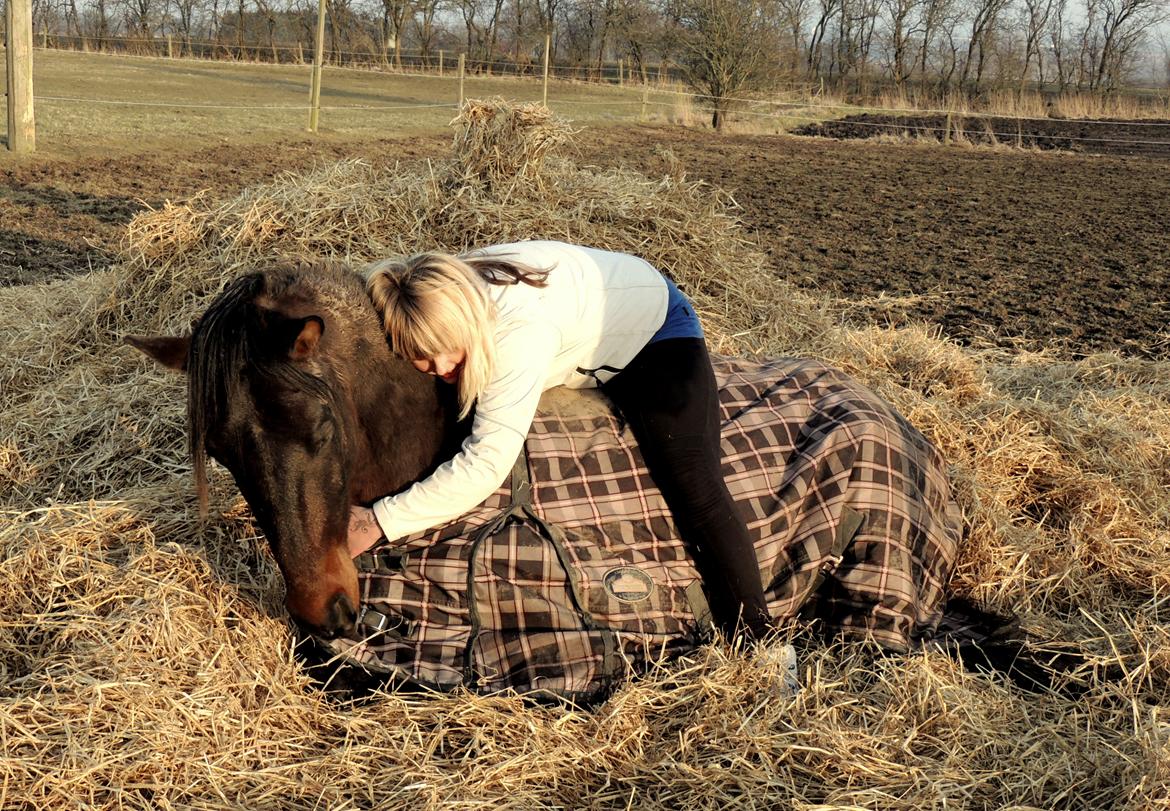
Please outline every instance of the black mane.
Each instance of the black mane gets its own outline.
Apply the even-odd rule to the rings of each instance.
[[[329,382],[282,358],[274,358],[270,347],[264,346],[256,301],[261,295],[274,303],[298,287],[305,287],[321,305],[322,314],[340,313],[357,321],[371,309],[359,276],[343,265],[302,263],[281,265],[267,271],[250,273],[229,282],[204,313],[193,330],[187,363],[188,379],[188,441],[200,506],[204,510],[207,504],[206,437],[230,412],[232,403],[245,394],[245,378],[238,372],[245,367],[286,386],[304,391],[328,404],[332,405],[333,391]]]

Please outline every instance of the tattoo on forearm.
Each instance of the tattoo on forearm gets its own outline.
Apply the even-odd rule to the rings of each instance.
[[[361,532],[363,533],[376,527],[377,523],[372,515],[357,514],[351,515],[350,528],[350,532]],[[380,526],[378,528],[380,533]]]

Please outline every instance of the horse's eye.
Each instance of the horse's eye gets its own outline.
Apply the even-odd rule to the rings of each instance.
[[[314,451],[319,450],[332,440],[335,434],[335,426],[334,421],[329,413],[324,413],[318,420],[314,428],[313,435],[313,441]]]

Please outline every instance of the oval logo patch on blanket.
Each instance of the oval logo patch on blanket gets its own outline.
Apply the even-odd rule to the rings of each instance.
[[[648,600],[654,589],[654,584],[650,577],[637,568],[626,566],[614,568],[606,572],[603,578],[604,589],[612,596],[620,602],[634,604]]]

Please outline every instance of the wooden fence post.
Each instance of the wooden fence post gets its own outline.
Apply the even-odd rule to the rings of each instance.
[[[439,77],[442,78],[444,74],[444,50],[440,49],[439,52]]]
[[[546,33],[545,44],[543,58],[543,82],[542,103],[547,109],[548,103],[549,66],[550,60],[549,54],[551,41],[551,34]]]
[[[316,132],[318,128],[320,107],[320,95],[322,76],[325,27],[326,0],[319,0],[318,7],[318,18],[311,86],[309,132]]]
[[[647,120],[648,90],[647,71],[644,62],[641,66],[642,92],[640,121],[644,124]]]
[[[6,9],[7,124],[8,128],[7,148],[18,153],[35,151],[35,123],[33,103],[33,45],[31,0],[7,0]]]
[[[458,62],[459,84],[459,109],[461,112],[465,99],[464,91],[465,69],[465,53],[460,53]]]
[[[174,59],[173,45],[172,36],[168,34],[166,38],[167,40],[167,59]]]
[[[946,115],[943,143],[944,146],[949,146],[951,142],[952,112],[948,110]]]

